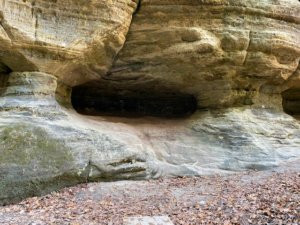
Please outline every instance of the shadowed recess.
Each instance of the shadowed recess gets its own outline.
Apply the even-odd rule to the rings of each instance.
[[[178,93],[169,91],[165,91],[160,93],[130,92],[123,91],[115,92],[105,92],[93,87],[89,87],[79,86],[72,89],[72,104],[75,110],[80,114],[100,116],[105,115],[131,117],[149,116],[160,117],[167,117],[172,118],[189,116],[195,112],[197,108],[197,101],[193,95]]]
[[[0,63],[0,74],[8,74],[12,72],[12,69],[10,68],[5,64],[1,62]]]
[[[0,95],[1,95],[5,92],[9,76],[9,75],[12,71],[11,68],[10,68],[6,65],[4,63],[0,62]]]
[[[292,88],[287,90],[282,93],[283,103],[283,108],[285,112],[298,118],[299,118],[300,114],[300,88]]]

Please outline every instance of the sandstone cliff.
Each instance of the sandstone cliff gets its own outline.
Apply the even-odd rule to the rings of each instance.
[[[61,187],[87,181],[119,179],[144,179],[168,176],[226,173],[250,169],[267,169],[300,157],[300,124],[298,118],[300,110],[300,4],[298,0],[134,0],[93,0],[89,1],[69,0],[0,0],[0,191],[0,203],[7,203],[32,195],[42,194]]]

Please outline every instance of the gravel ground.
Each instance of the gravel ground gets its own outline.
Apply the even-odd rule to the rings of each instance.
[[[168,216],[174,224],[239,224],[244,225],[249,224],[300,225],[300,160],[272,171],[254,171],[225,176],[196,177],[192,178],[176,178],[147,181],[123,181],[108,183],[99,183],[83,184],[41,197],[30,198],[18,204],[0,207],[0,224],[10,225],[42,225],[46,224],[73,225],[113,224],[122,225],[125,217],[132,216],[157,216],[164,215]]]

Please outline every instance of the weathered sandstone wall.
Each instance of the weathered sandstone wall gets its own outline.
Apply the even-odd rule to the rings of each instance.
[[[165,176],[221,174],[253,169],[269,169],[300,157],[300,85],[300,2],[296,0],[92,0],[0,0],[0,204],[14,202],[28,196],[39,195],[66,186],[89,181],[125,179],[147,179]]]

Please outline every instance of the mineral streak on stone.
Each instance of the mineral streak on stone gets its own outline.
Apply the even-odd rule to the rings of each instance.
[[[69,0],[0,0],[0,204],[10,203],[29,196],[40,195],[62,187],[88,181],[127,179],[147,179],[166,176],[201,175],[235,172],[252,169],[268,169],[289,161],[300,158],[299,92],[300,88],[300,3],[296,0],[198,0],[93,0],[89,1]],[[127,112],[140,114],[137,118],[127,118]],[[101,116],[101,113],[123,117]]]

